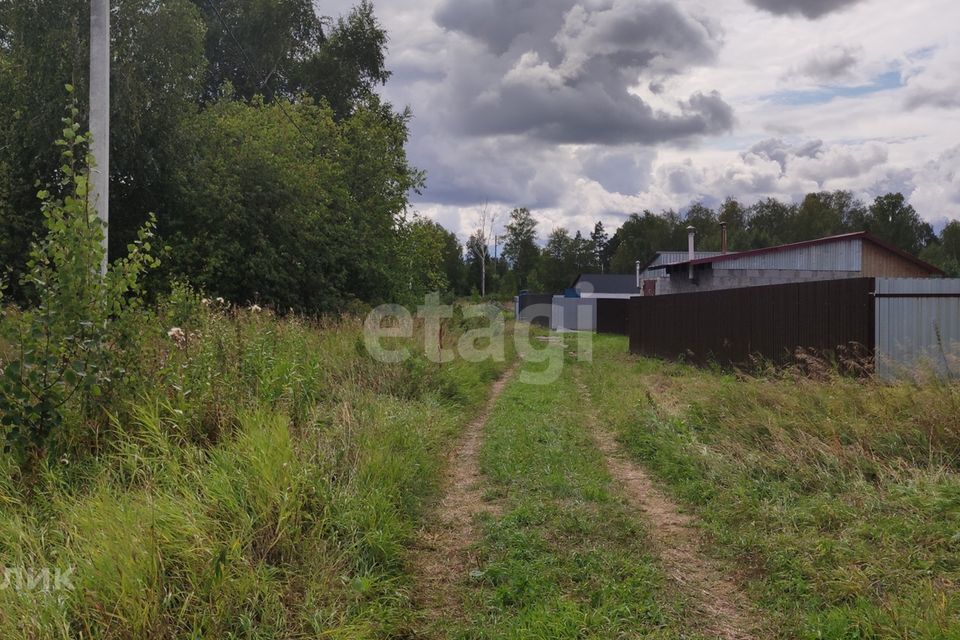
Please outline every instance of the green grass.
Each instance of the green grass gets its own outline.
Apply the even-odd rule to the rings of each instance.
[[[320,322],[209,308],[183,293],[136,320],[137,347],[122,357],[123,371],[93,408],[72,405],[40,463],[25,472],[0,454],[0,568],[33,571],[71,570],[72,590],[0,587],[0,638],[408,638],[422,621],[412,601],[408,561],[413,532],[436,499],[443,463],[460,429],[476,414],[506,362],[431,364],[421,357],[393,366],[374,362],[365,353],[358,320]],[[490,418],[481,455],[486,494],[502,515],[483,517],[476,570],[455,586],[464,605],[440,629],[455,638],[544,638],[691,637],[697,622],[649,550],[644,521],[618,495],[586,430],[590,419],[572,377],[577,373],[589,386],[601,419],[616,432],[628,452],[699,516],[712,553],[738,569],[761,611],[784,638],[960,638],[960,386],[931,382],[888,386],[833,376],[817,381],[786,373],[751,377],[629,357],[624,339],[598,337],[592,364],[568,361],[559,380],[548,385],[509,384]],[[181,347],[165,335],[171,326],[181,326],[189,337]],[[0,343],[0,360],[16,356],[12,345]],[[446,336],[453,342],[465,326]]]
[[[488,481],[488,495],[503,507],[501,517],[486,516],[478,552],[481,563],[464,584],[465,620],[449,634],[458,638],[566,638],[677,637],[680,604],[664,588],[664,576],[650,552],[642,522],[617,496],[600,454],[586,431],[587,418],[568,365],[560,380],[550,385],[526,385],[515,379],[503,393],[487,425],[480,463]]]
[[[604,419],[616,429],[628,450],[700,516],[717,554],[736,561],[748,579],[749,591],[787,638],[960,638],[960,386],[933,382],[888,386],[832,376],[820,382],[788,374],[747,377],[629,357],[624,339],[598,338],[593,365],[581,365]]]
[[[346,320],[321,324],[242,311],[225,313],[179,302],[143,315],[139,351],[130,354],[128,375],[112,389],[99,415],[72,409],[53,453],[30,475],[21,474],[10,459],[0,456],[0,566],[32,570],[72,569],[73,590],[0,589],[0,638],[197,638],[396,637],[404,635],[415,615],[409,598],[410,580],[404,569],[405,550],[425,505],[435,494],[445,453],[459,430],[484,401],[491,383],[510,363],[454,363],[440,367],[419,358],[394,366],[373,362],[363,351],[359,321]],[[191,336],[181,350],[166,336],[166,330],[175,323]]]

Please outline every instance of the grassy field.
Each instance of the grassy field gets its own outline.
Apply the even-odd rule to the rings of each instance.
[[[602,458],[585,429],[589,417],[572,380],[570,361],[559,381],[549,385],[526,385],[515,380],[506,390],[487,424],[486,442],[481,453],[481,466],[489,481],[486,495],[501,509],[501,516],[486,518],[478,548],[480,562],[464,592],[465,608],[464,619],[452,638],[564,638],[675,637],[682,617],[682,602],[665,587],[663,575],[649,550],[643,521],[633,517],[613,487]]]
[[[402,637],[413,618],[403,554],[425,501],[435,493],[444,455],[457,432],[483,402],[490,384],[509,363],[452,363],[441,367],[418,357],[394,366],[374,362],[364,351],[359,320],[318,324],[243,310],[207,308],[190,295],[143,317],[138,352],[130,355],[131,368],[108,407],[113,414],[94,421],[75,412],[67,416],[62,451],[26,476],[5,456],[0,463],[0,564],[13,584],[0,590],[0,638],[315,638]],[[69,572],[72,590],[19,579],[17,572]],[[174,324],[184,331],[180,344],[166,335]]]
[[[347,319],[322,323],[209,305],[184,294],[141,316],[125,376],[108,389],[101,415],[71,409],[53,450],[29,473],[0,456],[0,564],[9,583],[0,588],[0,638],[29,638],[692,638],[703,637],[696,597],[669,576],[650,533],[655,522],[623,496],[591,434],[595,420],[615,434],[628,458],[648,471],[681,507],[696,515],[705,542],[698,551],[736,578],[765,621],[762,638],[960,638],[960,386],[934,383],[887,386],[825,374],[817,380],[782,371],[749,376],[634,358],[621,338],[597,337],[591,362],[575,361],[576,339],[547,348],[566,352],[562,376],[552,384],[527,384],[515,374],[483,425],[479,460],[483,509],[470,552],[477,562],[448,584],[457,605],[425,627],[410,550],[443,497],[444,465],[466,425],[480,412],[492,384],[515,360],[509,339],[506,362],[432,364],[420,355],[394,366],[373,361],[364,348],[361,322]],[[46,589],[36,570],[68,571],[72,589]],[[10,343],[0,345],[0,358],[14,357]],[[452,342],[467,328],[463,324],[445,337]]]
[[[710,541],[709,552],[732,562],[752,597],[787,638],[960,638],[960,385],[931,382],[890,386],[832,376],[817,381],[783,372],[750,377],[628,357],[624,338],[598,338],[593,365],[582,365],[604,421],[617,431],[624,447],[699,516]]]

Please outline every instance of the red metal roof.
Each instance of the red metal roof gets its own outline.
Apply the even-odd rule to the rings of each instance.
[[[944,275],[943,271],[897,247],[884,241],[865,231],[861,231],[805,241],[746,251],[729,253],[717,256],[652,267],[651,269],[694,265],[695,266],[759,255],[823,244],[854,239],[860,239],[868,241],[909,261],[932,274]]]

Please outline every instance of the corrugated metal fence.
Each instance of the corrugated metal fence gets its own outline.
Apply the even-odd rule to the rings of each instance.
[[[947,374],[954,376],[960,374],[960,280],[938,279],[877,278],[875,289],[876,371],[883,378],[901,377],[926,369],[931,369],[942,375]]]
[[[598,298],[596,303],[597,307],[596,316],[596,329],[597,333],[627,335],[628,323],[628,317],[629,299],[610,299]]]
[[[777,363],[785,363],[791,360],[798,346],[820,351],[833,350],[842,345],[856,344],[871,350],[874,344],[873,278],[852,279],[799,283],[637,298],[630,299],[629,330],[630,348],[633,353],[664,358],[682,358],[699,363],[713,362],[742,364],[749,362],[752,356],[758,355]]]
[[[746,363],[756,354],[776,363],[789,363],[798,347],[827,352],[858,344],[863,355],[874,355],[878,375],[883,378],[908,377],[925,370],[955,377],[960,375],[960,279],[857,278],[634,298],[629,303],[630,350],[634,353],[662,358],[684,358],[694,362]]]

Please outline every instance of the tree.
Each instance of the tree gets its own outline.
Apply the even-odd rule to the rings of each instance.
[[[540,259],[540,279],[547,291],[554,292],[560,292],[571,283],[577,272],[574,253],[573,240],[565,228],[559,227],[550,233]]]
[[[941,232],[940,240],[948,257],[960,261],[960,221],[955,220],[948,223]]]
[[[421,181],[408,167],[402,150],[407,140],[408,112],[398,112],[375,96],[374,89],[390,77],[384,65],[385,33],[374,16],[372,3],[363,1],[341,19],[320,18],[309,0],[114,0],[110,254],[121,255],[150,211],[157,213],[162,228],[191,227],[181,204],[183,167],[194,167],[200,160],[182,153],[186,149],[197,152],[199,146],[181,136],[184,127],[197,132],[197,110],[216,109],[224,101],[255,103],[259,94],[267,104],[314,106],[326,102],[347,141],[340,162],[349,195],[376,209],[371,213],[358,207],[351,214],[363,237],[373,238],[360,271],[355,280],[364,287],[355,294],[364,299],[383,297],[398,286],[393,254],[399,231],[394,214],[406,206],[407,192]],[[82,119],[86,108],[88,61],[88,0],[0,0],[0,263],[14,267],[13,284],[24,270],[29,241],[40,229],[35,195],[34,176],[55,174],[61,163],[47,143],[61,132],[59,107],[65,83],[76,85]],[[291,144],[313,148],[313,154],[330,158],[331,139],[304,125]],[[199,149],[201,156],[228,155],[225,150]],[[301,121],[280,111],[279,117]]]
[[[481,297],[486,297],[487,271],[487,265],[489,261],[489,246],[497,217],[497,213],[491,213],[485,204],[478,214],[478,226],[468,241],[467,249],[473,258],[473,262],[479,266],[480,293]]]
[[[719,223],[726,223],[728,236],[728,249],[732,251],[738,251],[746,248],[747,238],[747,225],[748,211],[743,205],[734,198],[728,197],[720,207],[717,217]]]
[[[905,203],[904,195],[897,193],[891,193],[877,197],[866,211],[860,211],[854,220],[854,225],[914,255],[918,255],[922,249],[934,241],[936,237],[931,226],[922,220],[912,206]]]
[[[593,262],[594,254],[594,247],[591,241],[583,237],[582,233],[578,230],[575,235],[572,242],[572,249],[577,273],[584,273],[591,272],[596,270]]]
[[[940,268],[950,277],[960,277],[960,221],[952,221],[945,226],[937,240],[927,245],[920,253],[920,258]]]
[[[611,257],[608,253],[609,236],[606,233],[602,222],[598,220],[590,237],[593,250],[593,264],[602,274],[609,270],[609,262]]]
[[[864,209],[863,204],[847,191],[811,193],[807,195],[798,208],[794,217],[790,241],[801,241],[839,234],[851,230],[854,221],[861,217]]]
[[[223,87],[228,84],[240,99],[249,100],[261,94],[267,102],[279,98],[296,101],[301,95],[327,100],[337,119],[343,119],[371,96],[374,87],[387,81],[389,74],[384,65],[384,53],[387,37],[374,15],[372,3],[364,0],[347,15],[335,21],[317,15],[311,0],[192,0],[203,13],[207,29],[205,47],[209,68],[203,92],[204,102],[221,100]]]
[[[385,84],[391,75],[385,65],[385,55],[387,35],[374,15],[373,4],[368,0],[363,0],[347,16],[338,18],[335,25],[324,33],[321,44],[313,55],[295,66],[291,74],[296,90],[305,92],[309,95],[327,100],[337,118],[343,118],[372,95],[376,86]],[[329,18],[321,20],[329,24]]]
[[[633,273],[636,260],[644,263],[652,259],[656,252],[665,248],[685,246],[686,232],[682,230],[681,220],[673,212],[657,215],[649,211],[644,211],[642,215],[633,213],[615,233],[612,241],[617,246],[610,266],[614,273]],[[679,245],[672,238],[678,235],[682,238]]]
[[[466,244],[467,263],[466,267],[467,273],[468,287],[472,290],[476,288],[476,284],[480,285],[479,292],[482,297],[486,297],[486,269],[487,265],[490,260],[490,255],[488,246],[482,232],[479,230],[472,233]]]
[[[783,203],[773,198],[766,198],[752,205],[748,210],[748,225],[746,249],[753,249],[767,247],[787,243],[793,241],[790,232],[797,209],[796,205]]]
[[[464,260],[464,248],[454,233],[446,230],[442,254],[443,267],[451,292],[456,295],[465,295],[469,293]]]
[[[397,298],[415,302],[422,299],[425,294],[436,292],[447,292],[451,283],[447,273],[446,254],[450,233],[436,223],[415,215],[414,219],[403,226],[401,233],[401,255],[400,266],[406,273],[408,295]]]
[[[270,104],[223,101],[190,118],[181,129],[176,142],[185,157],[172,176],[172,210],[178,214],[161,217],[161,232],[172,248],[170,263],[172,272],[215,294],[238,302],[259,301],[284,309],[315,311],[335,310],[353,298],[373,303],[387,301],[409,292],[402,231],[408,191],[418,184],[419,174],[407,165],[404,149],[406,126],[376,110],[362,109],[338,124],[329,107],[303,103]]]
[[[113,20],[112,143],[110,255],[121,255],[150,211],[161,211],[165,191],[164,182],[171,160],[177,157],[170,141],[181,120],[193,111],[206,63],[203,54],[204,25],[199,13],[189,0],[116,0]],[[19,275],[25,269],[27,246],[40,229],[34,182],[37,175],[52,175],[60,169],[60,159],[48,144],[62,132],[60,106],[63,102],[65,84],[75,85],[81,121],[86,119],[88,77],[89,2],[82,0],[0,0],[0,182],[0,195],[7,203],[0,205],[0,263],[12,266]]]
[[[536,222],[527,208],[516,208],[510,214],[510,221],[505,228],[507,233],[503,254],[505,259],[509,261],[517,278],[517,286],[522,289],[527,287],[530,274],[536,266],[539,251],[536,241]]]

